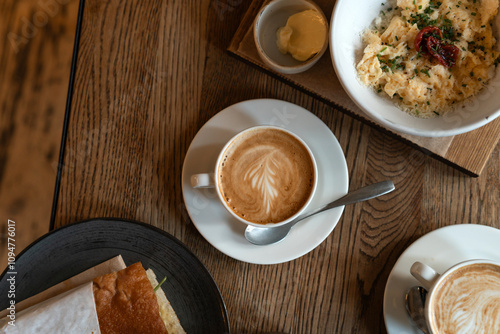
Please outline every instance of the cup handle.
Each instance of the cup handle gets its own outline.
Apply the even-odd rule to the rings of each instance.
[[[411,266],[410,272],[422,285],[428,292],[431,288],[440,275],[433,269],[427,265],[417,261]]]
[[[191,184],[193,188],[213,188],[215,185],[214,173],[202,173],[200,174],[195,174],[191,176]]]

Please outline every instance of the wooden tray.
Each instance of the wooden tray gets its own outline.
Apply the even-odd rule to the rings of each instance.
[[[276,72],[266,67],[259,57],[253,39],[253,24],[255,17],[263,4],[270,0],[253,0],[248,9],[228,48],[229,52],[288,83],[319,99],[335,108],[340,110],[417,148],[437,159],[442,161],[472,176],[479,176],[500,138],[500,118],[480,128],[465,134],[450,137],[432,138],[413,136],[395,132],[371,121],[351,100],[343,89],[337,77],[332,64],[329,52],[325,54],[315,66],[306,72],[292,75],[284,75]],[[329,18],[336,2],[330,0],[315,0]]]

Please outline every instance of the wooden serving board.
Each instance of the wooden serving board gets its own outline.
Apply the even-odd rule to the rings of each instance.
[[[259,9],[270,0],[253,0],[248,9],[228,48],[231,53],[295,87],[319,99],[335,108],[352,116],[407,143],[444,162],[472,176],[479,176],[500,139],[500,117],[481,128],[464,134],[449,137],[433,138],[419,137],[396,132],[371,121],[355,104],[348,96],[342,87],[337,77],[332,64],[329,52],[325,54],[315,66],[306,72],[290,75],[286,75],[275,72],[266,66],[260,59],[253,40],[253,23]],[[322,8],[327,17],[331,15],[335,2],[330,0],[316,0],[317,4]]]

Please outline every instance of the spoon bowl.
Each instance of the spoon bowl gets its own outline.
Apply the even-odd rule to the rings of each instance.
[[[245,233],[245,238],[251,243],[257,245],[269,245],[283,240],[288,234],[295,224],[311,216],[330,209],[341,206],[355,203],[363,201],[386,194],[395,189],[394,185],[392,181],[385,181],[367,186],[348,193],[344,196],[326,205],[306,214],[287,224],[275,227],[263,227],[247,226]]]
[[[406,306],[407,311],[410,317],[417,327],[425,334],[430,333],[427,326],[426,320],[424,315],[425,303],[427,292],[423,287],[419,286],[414,286],[408,290],[405,300]]]

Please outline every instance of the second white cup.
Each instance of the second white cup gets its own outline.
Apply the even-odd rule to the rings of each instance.
[[[500,263],[492,260],[468,260],[455,265],[440,275],[432,268],[420,262],[415,262],[410,269],[411,274],[428,290],[425,307],[425,317],[430,332],[434,334],[449,333],[500,333]]]

